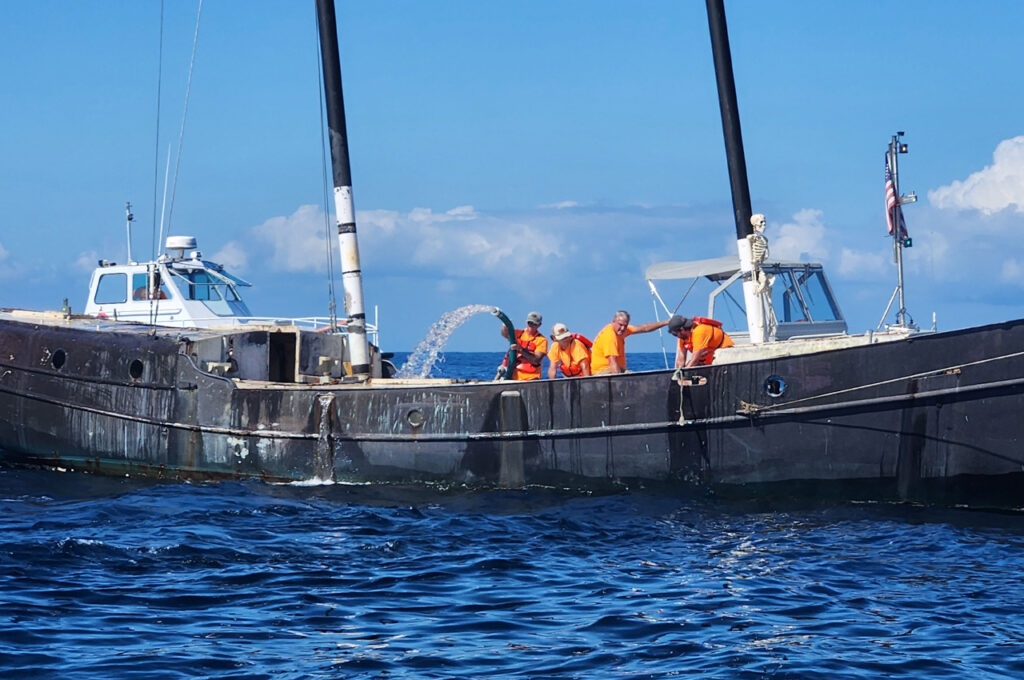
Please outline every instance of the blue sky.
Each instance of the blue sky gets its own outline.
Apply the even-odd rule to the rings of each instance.
[[[339,2],[338,21],[366,305],[379,308],[385,350],[411,350],[441,313],[466,304],[500,305],[519,323],[531,308],[591,336],[623,307],[640,323],[654,317],[642,270],[654,261],[710,258],[735,252],[734,230],[704,3],[703,2]],[[905,212],[914,247],[906,253],[908,311],[920,325],[948,329],[1021,317],[1024,256],[1016,247],[1024,224],[1024,50],[1020,36],[1024,4],[1015,2],[726,2],[753,206],[767,215],[772,255],[823,260],[852,331],[876,326],[896,282],[883,214],[883,152],[891,134],[904,129],[911,153],[901,157],[901,188],[921,198]],[[158,1],[5,3],[0,24],[0,158],[0,307],[58,308],[64,296],[81,311],[90,269],[98,258],[125,259],[123,203],[132,201],[136,218],[134,256],[149,254],[168,146],[176,147],[196,11],[195,2],[167,2],[159,131],[156,105],[159,5]],[[218,256],[255,285],[247,296],[254,313],[303,316],[327,313],[319,97],[313,2],[205,1],[170,231],[197,236],[206,257]],[[500,350],[495,320],[480,315],[454,333],[450,349]],[[633,350],[656,350],[658,338],[632,338]]]

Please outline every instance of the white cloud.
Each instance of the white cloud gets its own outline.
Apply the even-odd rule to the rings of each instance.
[[[886,274],[890,269],[889,260],[883,252],[871,252],[855,250],[843,247],[840,254],[838,272],[843,277],[854,279],[872,279]]]
[[[387,210],[358,211],[356,217],[359,233],[361,259],[373,258],[380,265],[393,267],[396,262],[406,269],[411,265],[433,271],[441,276],[458,277],[507,272],[512,276],[522,267],[544,267],[545,261],[562,259],[562,237],[543,226],[518,219],[481,214],[472,206],[464,205],[442,212],[435,212],[428,208],[416,208],[406,213]],[[332,231],[330,246],[325,245],[323,212],[317,206],[305,205],[297,209],[291,216],[272,218],[250,230],[251,243],[228,242],[213,259],[235,268],[245,266],[253,256],[253,250],[260,247],[267,249],[267,266],[276,271],[317,272],[326,270],[325,248],[338,248]]]
[[[770,257],[782,260],[800,260],[805,259],[824,261],[829,255],[825,226],[822,221],[823,211],[815,209],[802,209],[793,216],[793,221],[782,224],[777,230],[777,235],[769,235]]]
[[[1015,284],[1019,286],[1024,284],[1024,267],[1015,259],[1008,259],[1003,262],[1002,267],[1000,280],[1005,283]]]
[[[272,270],[295,271],[322,271],[326,269],[324,253],[328,245],[326,241],[325,230],[332,231],[322,211],[316,205],[306,205],[299,207],[290,217],[275,217],[252,229],[251,233],[258,239],[271,247],[272,252],[268,265]],[[233,243],[225,246],[223,250],[239,247]]]
[[[373,229],[388,235],[392,234],[396,229],[399,217],[399,212],[390,210],[379,210],[357,211],[357,228],[361,229],[364,225],[368,225]]]
[[[408,214],[408,219],[414,222],[424,224],[431,224],[448,222],[453,221],[463,221],[474,220],[478,218],[476,211],[472,206],[459,206],[443,213],[434,213],[430,208],[415,208]]]
[[[8,256],[8,251],[4,248],[2,244],[0,244],[0,261],[1,261],[5,260]]]
[[[995,149],[992,164],[962,180],[957,180],[948,185],[928,192],[929,201],[939,209],[962,210],[976,210],[988,216],[1013,206],[1017,213],[1024,212],[1024,135],[1002,141]]]
[[[559,210],[573,208],[581,206],[578,202],[570,200],[565,200],[557,203],[541,205],[540,208],[545,209],[552,209]]]
[[[506,271],[511,275],[525,267],[543,271],[546,258],[562,259],[560,236],[531,225],[494,217],[480,215],[474,211],[459,213],[456,224],[431,213],[427,220],[422,209],[416,209],[399,222],[399,230],[403,237],[404,246],[410,248],[411,260],[420,266],[438,270],[446,276],[473,275]]]
[[[957,278],[970,278],[976,275],[972,268],[959,267],[953,257],[960,258],[968,251],[968,244],[958,243],[953,247],[948,237],[955,234],[951,231],[949,235],[935,230],[932,223],[929,229],[915,232],[913,250],[904,252],[904,264],[913,272],[930,276],[934,276],[941,271],[941,276],[948,279]],[[888,251],[888,260],[892,262],[891,247]]]
[[[246,252],[242,246],[233,240],[224,244],[221,249],[210,257],[211,260],[225,266],[228,270],[236,272],[244,272],[248,263],[248,257]]]
[[[74,264],[74,268],[78,271],[83,272],[90,273],[95,269],[100,258],[96,250],[91,250],[80,253]]]

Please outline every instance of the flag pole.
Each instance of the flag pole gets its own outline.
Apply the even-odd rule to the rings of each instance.
[[[904,278],[902,252],[904,247],[910,247],[912,242],[907,234],[902,214],[902,205],[916,201],[916,194],[912,193],[907,196],[901,196],[899,189],[898,166],[898,154],[909,152],[907,145],[900,141],[904,133],[900,131],[892,136],[886,153],[887,170],[890,176],[886,190],[887,221],[894,240],[893,244],[898,278],[895,294],[898,294],[897,327],[906,328],[913,326],[907,322],[907,317],[904,292]]]
[[[897,326],[906,327],[906,310],[904,292],[904,285],[902,252],[903,248],[901,231],[899,223],[899,201],[897,197],[896,204],[893,208],[893,227],[894,249],[897,267],[898,279],[897,283],[898,297]],[[897,150],[898,138],[894,135],[891,139],[888,150],[895,194],[899,198],[899,191]]]

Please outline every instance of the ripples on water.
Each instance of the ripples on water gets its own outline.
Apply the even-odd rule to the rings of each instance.
[[[1023,677],[1024,517],[880,505],[773,507],[631,494],[580,498],[549,491],[448,492],[359,486],[273,486],[255,482],[202,485],[150,484],[82,475],[0,470],[0,676],[65,678],[626,678],[697,677],[734,678],[1014,678]]]

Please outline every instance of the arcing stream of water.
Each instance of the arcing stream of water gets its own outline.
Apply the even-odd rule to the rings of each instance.
[[[453,332],[466,321],[473,316],[483,313],[493,313],[494,307],[486,305],[467,305],[443,314],[430,329],[425,337],[416,347],[405,364],[401,368],[395,377],[400,378],[424,378],[429,376],[442,350]]]

